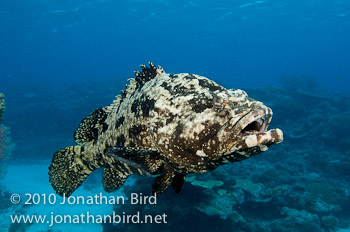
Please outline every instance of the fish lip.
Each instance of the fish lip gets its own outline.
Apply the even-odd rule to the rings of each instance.
[[[272,118],[272,111],[269,107],[263,106],[259,106],[254,108],[240,119],[240,120],[233,125],[229,133],[228,134],[227,139],[237,138],[241,138],[254,134],[260,134],[266,132]]]
[[[276,144],[283,142],[283,131],[278,128],[274,129],[271,129],[265,132],[260,133],[251,135],[248,135],[243,137],[236,143],[231,145],[223,155],[225,156],[235,154],[239,154],[244,156],[246,158],[242,158],[245,159],[251,157],[251,156],[267,150],[271,145]],[[238,159],[241,160],[243,159]]]
[[[246,146],[248,146],[246,143],[248,138],[255,135],[257,139],[255,146],[271,146],[268,144],[275,144],[279,143],[283,141],[283,132],[279,129],[273,129],[267,130],[272,118],[272,111],[270,108],[263,105],[259,105],[251,110],[238,121],[234,124],[227,135],[226,145],[227,145],[225,154],[229,154],[233,152],[238,151],[242,149]]]
[[[269,125],[271,121],[272,115],[270,114],[266,114],[262,116],[261,116],[256,119],[254,119],[251,121],[242,125],[241,128],[242,128],[237,136],[237,137],[242,138],[249,135],[256,134],[260,134],[266,132]]]

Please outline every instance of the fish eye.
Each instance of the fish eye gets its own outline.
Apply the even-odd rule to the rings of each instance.
[[[221,112],[225,107],[227,103],[227,102],[228,101],[223,98],[218,96],[214,96],[213,101],[213,106],[217,112]]]
[[[216,96],[213,98],[213,102],[214,106],[221,106],[224,102],[225,101],[221,98]]]
[[[222,103],[222,99],[218,98],[219,97],[214,97],[213,101],[214,101],[215,104],[221,104]]]

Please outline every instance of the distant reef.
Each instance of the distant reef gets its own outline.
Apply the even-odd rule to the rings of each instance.
[[[4,94],[2,93],[0,93],[0,122],[3,118],[3,116],[5,109],[5,103]]]
[[[7,163],[7,162],[12,155],[12,150],[13,152],[14,145],[11,140],[9,127],[6,126],[1,123],[0,126],[0,178],[1,180],[6,173],[7,167],[6,169]],[[3,114],[5,110],[5,105],[4,94],[0,93],[0,123],[3,118]]]

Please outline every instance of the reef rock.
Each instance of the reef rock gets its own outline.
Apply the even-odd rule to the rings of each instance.
[[[5,105],[4,94],[0,93],[0,122],[3,118],[3,114],[5,110]]]

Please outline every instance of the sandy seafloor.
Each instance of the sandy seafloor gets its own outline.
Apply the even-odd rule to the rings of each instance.
[[[18,193],[22,198],[20,204],[14,204],[5,212],[0,215],[0,225],[1,231],[7,231],[11,223],[10,215],[18,214],[33,215],[46,215],[50,217],[51,213],[63,215],[79,215],[88,211],[94,215],[107,215],[113,212],[113,206],[108,204],[81,204],[60,204],[63,198],[57,195],[56,204],[49,204],[47,200],[45,205],[41,196],[41,202],[36,205],[29,205],[25,208],[23,199],[29,199],[25,194],[45,194],[48,196],[55,193],[48,181],[48,167],[51,161],[47,160],[36,164],[9,165],[7,174],[2,181],[2,183],[11,194]],[[71,224],[67,223],[55,224],[50,227],[50,223],[34,223],[26,228],[25,231],[31,232],[46,231],[79,231],[94,232],[103,231],[102,225],[97,223],[81,224]],[[111,194],[104,192],[102,185],[94,185],[93,189],[89,190],[81,186],[74,194],[76,196],[84,196],[86,200],[86,196],[94,196],[102,191],[104,196],[108,197],[113,194],[115,196],[125,196],[121,191],[117,191]],[[132,178],[130,178],[125,185],[132,184]],[[97,173],[93,174],[88,178],[93,178]]]

